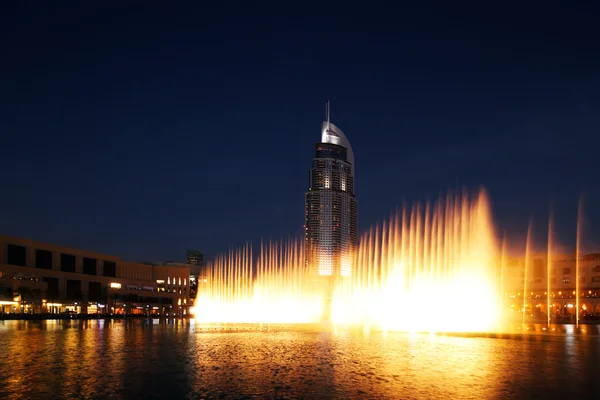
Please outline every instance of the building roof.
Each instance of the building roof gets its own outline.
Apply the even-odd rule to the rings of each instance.
[[[352,170],[352,174],[354,177],[354,171],[355,167],[354,162],[354,156],[353,151],[351,145],[349,141],[342,130],[332,123],[328,121],[323,121],[321,131],[321,141],[324,143],[329,143],[341,146],[347,149],[348,153],[348,157],[347,161],[351,164]]]

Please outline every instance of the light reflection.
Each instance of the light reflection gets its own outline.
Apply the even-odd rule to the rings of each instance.
[[[245,398],[328,398],[332,397],[355,398],[415,398],[530,398],[534,389],[535,397],[586,398],[587,389],[595,394],[600,387],[593,378],[597,368],[596,358],[600,346],[598,326],[588,326],[584,335],[570,327],[571,334],[507,336],[505,341],[464,334],[452,335],[365,331],[336,327],[335,332],[292,331],[229,333],[208,332],[191,334],[193,324],[183,321],[133,320],[106,322],[101,328],[98,321],[85,322],[73,320],[59,323],[49,321],[40,323],[6,321],[11,329],[0,331],[0,342],[5,353],[5,362],[0,364],[0,398],[47,398],[48,393],[57,398],[190,398],[197,397],[212,398],[228,394]],[[537,332],[542,325],[531,328]]]

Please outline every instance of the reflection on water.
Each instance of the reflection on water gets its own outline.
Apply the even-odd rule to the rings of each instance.
[[[0,366],[0,399],[120,398],[124,399],[181,398],[396,398],[408,399],[471,398],[598,398],[600,386],[596,373],[600,368],[600,333],[597,326],[587,326],[585,332],[540,333],[521,335],[506,335],[501,338],[465,337],[392,333],[369,333],[339,330],[330,333],[287,331],[226,333],[201,331],[188,322],[128,321],[82,321],[69,320],[41,322],[13,321],[0,322],[0,348],[4,354]]]

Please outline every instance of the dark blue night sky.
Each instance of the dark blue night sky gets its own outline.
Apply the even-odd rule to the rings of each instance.
[[[583,192],[588,223],[585,241],[591,245],[599,242],[600,209],[600,31],[598,2],[519,2],[457,7],[454,2],[414,2],[422,5],[378,7],[362,2],[328,6],[300,2],[297,8],[280,1],[260,8],[257,2],[226,2],[221,6],[204,2],[122,1],[65,2],[80,6],[44,6],[42,1],[3,1],[0,13],[1,49],[0,168],[1,173],[0,233],[122,256],[134,260],[183,259],[186,248],[198,248],[210,256],[238,243],[302,234],[304,193],[308,184],[308,172],[328,99],[332,101],[332,121],[346,132],[355,149],[360,231],[381,220],[403,202],[432,198],[449,186],[488,187],[498,229],[517,241],[524,235],[529,217],[533,215],[538,239],[543,242],[549,207],[554,204],[560,242],[573,245],[578,197]]]

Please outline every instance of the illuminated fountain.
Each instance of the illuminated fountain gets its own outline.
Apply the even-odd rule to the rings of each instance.
[[[237,323],[310,323],[318,320],[321,312],[320,298],[314,289],[314,285],[304,267],[303,245],[297,240],[292,240],[285,244],[278,242],[261,243],[257,259],[253,261],[251,245],[247,244],[241,248],[217,257],[207,270],[206,282],[200,285],[195,306],[195,319],[200,322]]]
[[[517,309],[520,329],[530,330],[535,329],[534,325],[544,323],[544,330],[557,330],[551,326],[555,324],[572,323],[577,329],[581,325],[582,313],[589,309],[590,303],[586,303],[582,298],[597,298],[596,289],[592,287],[585,291],[581,284],[586,282],[585,267],[581,265],[585,258],[582,248],[584,218],[583,207],[583,197],[580,197],[578,204],[576,230],[575,254],[567,258],[572,258],[574,264],[563,264],[566,254],[559,254],[554,223],[554,212],[551,208],[548,220],[547,244],[544,253],[535,250],[534,239],[534,228],[533,217],[529,222],[524,250],[524,258],[520,275],[521,285],[513,283],[513,287],[508,289],[519,290],[516,296],[506,297],[510,294],[502,288],[500,292],[504,294],[506,300],[512,302],[513,314],[511,318],[506,312],[505,317],[513,322],[517,322]],[[506,255],[503,245],[501,271],[505,271]],[[563,272],[563,279],[557,281],[556,277],[560,275],[561,265],[569,272]],[[545,281],[540,267],[545,261]],[[575,269],[573,279],[569,276],[571,268]],[[595,314],[595,307],[590,312]]]
[[[387,330],[420,331],[488,331],[496,328],[499,312],[498,283],[500,279],[495,236],[493,231],[488,198],[482,190],[474,200],[464,193],[440,200],[435,204],[417,205],[394,216],[386,223],[374,228],[363,236],[359,250],[356,275],[352,281],[338,283],[333,306],[334,323],[355,324]]]
[[[498,293],[500,278],[499,258],[487,194],[482,190],[474,197],[464,192],[448,196],[433,204],[416,204],[410,209],[404,209],[364,234],[360,241],[354,271],[351,276],[321,277],[310,274],[315,268],[305,268],[302,242],[292,240],[285,244],[274,242],[262,244],[255,262],[249,244],[216,258],[208,269],[206,283],[199,287],[195,313],[197,321],[219,323],[320,323],[327,314],[333,324],[387,330],[465,332],[494,330],[498,322],[500,303]]]

